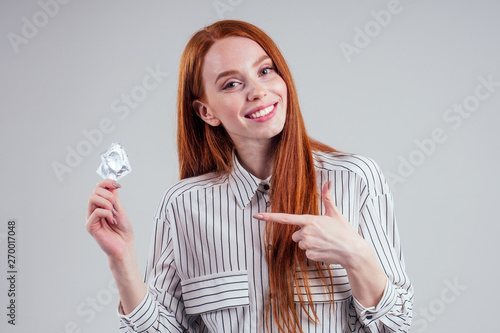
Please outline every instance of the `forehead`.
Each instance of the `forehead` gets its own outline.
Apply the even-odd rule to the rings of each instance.
[[[240,70],[247,66],[252,65],[260,57],[267,54],[258,43],[248,38],[242,37],[231,36],[216,41],[208,51],[205,57],[203,69],[203,75],[216,75],[222,71],[229,70]]]

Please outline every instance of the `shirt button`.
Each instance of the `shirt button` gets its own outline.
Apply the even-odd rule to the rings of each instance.
[[[367,317],[366,315],[366,319],[371,320],[372,319],[372,315],[368,315]]]
[[[266,202],[266,207],[270,207],[271,205],[271,203],[270,202]]]
[[[270,187],[268,184],[264,184],[263,187],[264,190],[267,191],[271,188]]]

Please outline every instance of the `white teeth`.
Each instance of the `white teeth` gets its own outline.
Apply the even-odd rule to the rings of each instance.
[[[258,118],[265,116],[271,112],[274,108],[274,105],[272,105],[266,108],[253,113],[249,116],[249,117],[253,119]]]

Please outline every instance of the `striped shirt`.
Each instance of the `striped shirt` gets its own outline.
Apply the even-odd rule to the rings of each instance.
[[[233,153],[233,169],[230,174],[222,175],[211,173],[179,181],[166,192],[155,214],[155,225],[145,277],[148,292],[140,304],[128,315],[120,314],[120,332],[266,332],[265,312],[269,289],[268,265],[265,258],[264,233],[265,222],[253,219],[253,214],[270,210],[269,204],[270,179],[260,180],[244,169]],[[313,152],[319,195],[325,182],[333,180],[332,193],[336,204],[342,214],[372,246],[388,279],[382,298],[377,306],[365,308],[353,297],[345,269],[339,265],[330,265],[333,273],[334,295],[333,304],[325,294],[325,287],[314,267],[307,271],[315,309],[321,323],[313,324],[298,302],[298,294],[306,292],[301,287],[294,289],[297,311],[304,332],[408,332],[410,327],[413,298],[413,288],[407,276],[389,187],[378,167],[371,159],[357,155]],[[279,332],[270,313],[270,332]],[[320,200],[320,211],[324,211]]]

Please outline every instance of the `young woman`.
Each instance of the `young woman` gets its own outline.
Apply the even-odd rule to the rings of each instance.
[[[377,332],[408,331],[410,327],[413,290],[406,273],[393,210],[393,201],[388,185],[376,164],[368,158],[339,152],[307,136],[290,71],[277,46],[264,32],[249,23],[227,20],[215,23],[199,31],[190,39],[181,58],[178,97],[178,149],[181,180],[167,191],[156,212],[154,233],[144,283],[135,257],[132,226],[118,197],[119,184],[108,179],[98,184],[90,198],[86,228],[107,255],[120,295],[119,313],[122,332]]]

